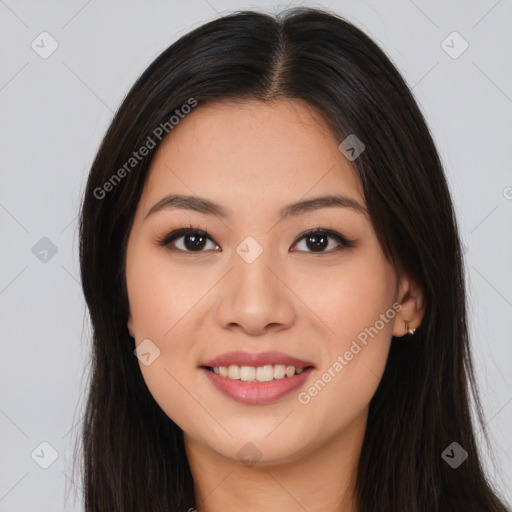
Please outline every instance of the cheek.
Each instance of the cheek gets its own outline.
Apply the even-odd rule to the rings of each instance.
[[[162,410],[176,423],[181,426],[185,424],[190,412],[191,403],[190,396],[185,390],[191,374],[195,371],[194,334],[198,331],[190,323],[194,318],[190,313],[207,291],[207,282],[195,280],[193,273],[176,272],[168,263],[164,255],[153,252],[140,250],[131,253],[130,265],[126,276],[130,310],[137,346],[148,338],[154,345],[150,345],[153,354],[158,354],[148,366],[139,360],[139,367],[149,391]]]
[[[309,293],[308,305],[315,311],[324,326],[322,367],[311,387],[305,390],[301,403],[308,402],[320,418],[329,409],[338,424],[345,424],[352,417],[367,406],[377,388],[385,368],[391,341],[395,311],[392,307],[395,296],[395,280],[392,268],[378,253],[368,253],[367,257],[361,251],[361,257],[348,259],[346,265],[340,265],[335,272],[331,271],[326,276],[316,275],[314,294]],[[303,289],[312,284],[310,276],[301,281]]]
[[[137,338],[154,336],[155,338],[166,339],[171,336],[177,324],[194,306],[204,292],[202,282],[193,278],[195,274],[179,272],[166,260],[166,255],[161,252],[140,250],[132,256],[132,264],[126,276],[130,309]]]
[[[331,346],[340,351],[362,332],[374,325],[376,321],[392,307],[396,283],[391,265],[376,251],[361,251],[353,254],[340,264],[332,267],[305,273],[294,280],[294,290],[314,313],[323,324]],[[393,322],[387,318],[388,322],[379,322],[378,330],[383,332],[384,337],[391,335]]]

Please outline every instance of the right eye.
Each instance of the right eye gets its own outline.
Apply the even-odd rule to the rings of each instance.
[[[214,248],[219,246],[215,244],[206,231],[192,228],[179,228],[181,229],[175,230],[158,240],[158,244],[165,247],[167,250],[194,253],[205,252],[204,247],[210,241],[214,246]]]

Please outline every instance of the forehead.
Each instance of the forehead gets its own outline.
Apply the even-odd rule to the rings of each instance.
[[[156,201],[170,192],[207,197],[224,204],[256,207],[264,203],[266,208],[275,203],[276,207],[302,199],[328,193],[341,193],[364,204],[361,185],[354,168],[338,149],[340,141],[317,111],[303,101],[286,99],[270,102],[232,100],[200,105],[177,124],[160,146],[151,164],[141,201],[148,208]]]

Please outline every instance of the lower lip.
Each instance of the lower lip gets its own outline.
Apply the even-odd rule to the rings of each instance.
[[[227,396],[243,404],[256,405],[267,404],[279,400],[304,384],[307,379],[314,368],[311,367],[304,370],[301,374],[270,381],[266,382],[251,382],[236,380],[221,376],[205,368],[201,368],[216,388]]]

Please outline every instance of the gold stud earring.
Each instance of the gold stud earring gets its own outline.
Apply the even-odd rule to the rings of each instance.
[[[410,328],[410,325],[408,321],[405,322],[406,326],[406,330],[407,330],[409,334],[413,335],[415,333],[416,329],[417,328]]]

